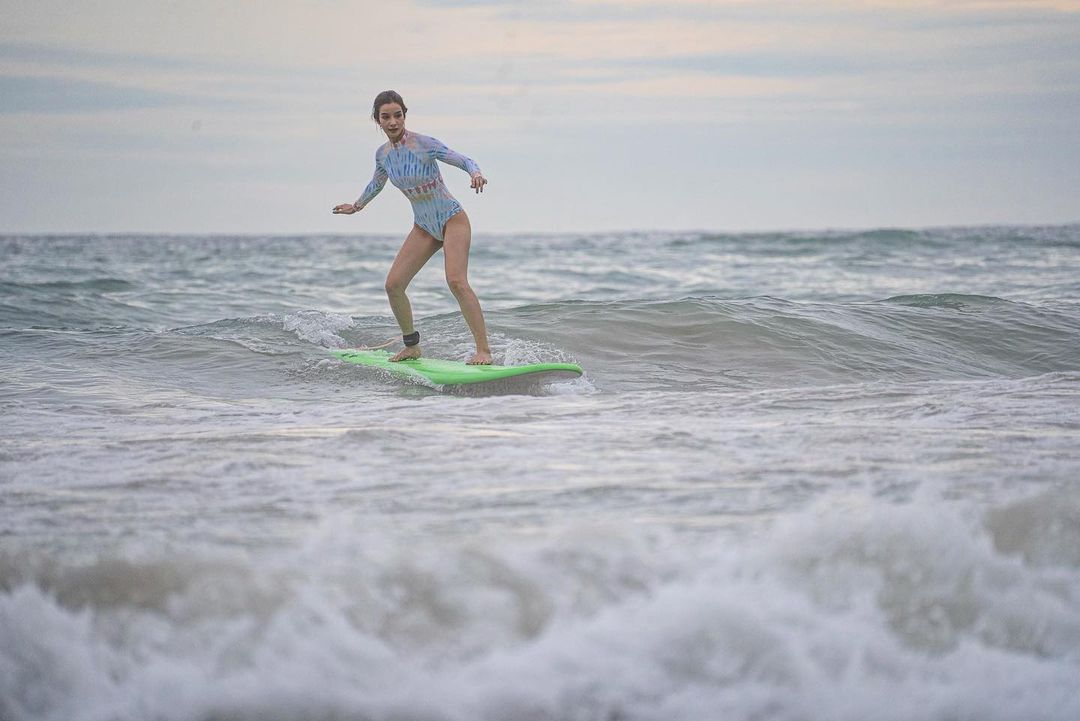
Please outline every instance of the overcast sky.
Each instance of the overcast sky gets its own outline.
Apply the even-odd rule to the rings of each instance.
[[[465,173],[444,165],[443,175],[481,233],[669,229],[729,230],[1072,222],[1080,220],[1080,0],[828,0],[820,2],[711,0],[398,1],[22,1],[0,0],[0,232],[208,232],[241,233],[406,232],[412,223],[408,201],[391,185],[360,215],[330,216],[332,205],[355,200],[372,175],[374,150],[384,139],[369,118],[372,98],[382,89],[398,89],[409,105],[408,126],[476,159],[490,180],[488,192],[472,197]]]

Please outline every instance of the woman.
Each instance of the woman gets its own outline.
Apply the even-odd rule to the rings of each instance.
[[[436,159],[469,172],[472,187],[479,194],[487,182],[474,161],[451,150],[438,140],[405,130],[407,108],[401,96],[393,91],[384,91],[375,98],[372,116],[390,141],[376,149],[374,177],[356,202],[335,206],[334,214],[353,214],[365,207],[382,189],[388,177],[412,202],[415,222],[396,257],[386,279],[385,287],[393,312],[402,332],[405,348],[392,357],[392,362],[421,357],[420,334],[414,328],[411,305],[405,291],[412,278],[441,247],[444,252],[446,282],[457,300],[475,341],[476,351],[468,364],[490,364],[492,360],[480,304],[467,279],[468,256],[471,242],[471,227],[465,211],[445,187]]]

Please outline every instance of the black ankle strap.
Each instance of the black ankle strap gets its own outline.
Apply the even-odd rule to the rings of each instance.
[[[419,344],[420,340],[420,334],[418,330],[413,332],[402,336],[403,340],[405,346],[409,347],[414,346]]]

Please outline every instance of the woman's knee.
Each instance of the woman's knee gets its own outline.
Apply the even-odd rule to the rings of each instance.
[[[471,288],[466,275],[448,274],[446,277],[447,284],[452,293],[457,297],[471,292]]]
[[[403,292],[408,285],[395,275],[387,275],[384,285],[384,289],[388,295],[394,295]]]

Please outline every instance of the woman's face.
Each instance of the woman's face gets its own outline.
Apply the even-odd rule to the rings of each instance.
[[[387,103],[380,106],[378,110],[378,123],[383,131],[391,141],[398,141],[404,132],[404,127],[405,115],[400,105],[396,103]]]

